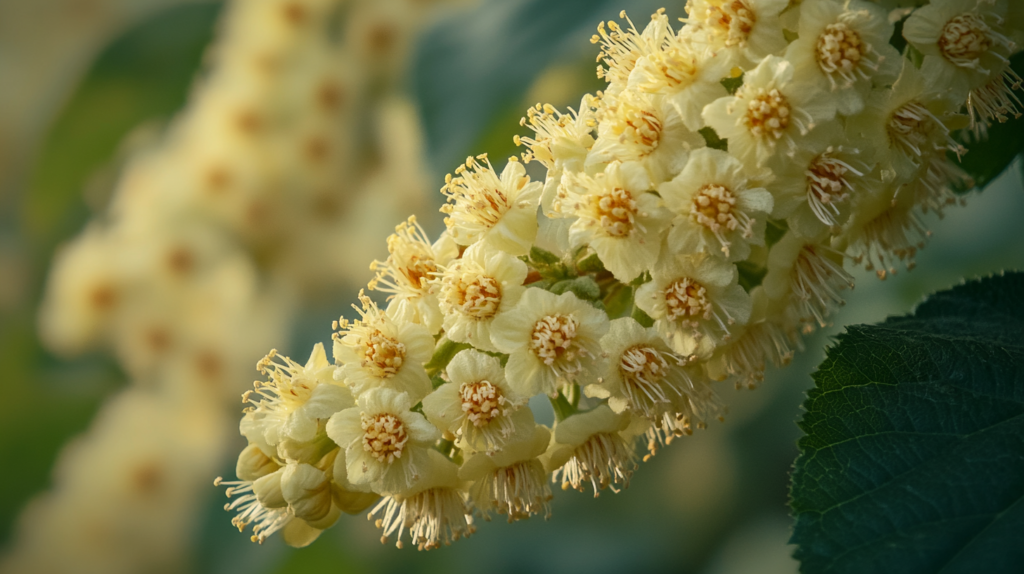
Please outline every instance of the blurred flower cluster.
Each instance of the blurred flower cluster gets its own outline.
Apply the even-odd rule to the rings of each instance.
[[[104,212],[59,251],[50,274],[39,319],[43,342],[56,353],[74,355],[98,349],[113,352],[133,385],[101,410],[92,428],[66,448],[58,462],[53,489],[32,502],[22,516],[13,550],[2,566],[12,572],[136,572],[186,567],[201,494],[222,459],[241,382],[266,348],[289,337],[294,316],[305,302],[362,282],[368,274],[363,256],[401,215],[423,204],[424,179],[418,117],[397,89],[415,32],[429,14],[432,3],[407,0],[239,0],[225,6],[216,43],[211,47],[186,109],[158,135],[135,145]],[[61,539],[61,552],[52,551],[53,539]]]
[[[235,481],[225,481],[234,524],[260,542],[277,532],[292,546],[307,545],[342,515],[366,511],[387,539],[429,550],[474,533],[475,519],[503,515],[510,521],[550,514],[551,481],[565,489],[617,490],[628,485],[645,445],[648,455],[726,412],[713,386],[725,380],[750,389],[762,381],[766,364],[785,365],[806,334],[826,325],[855,281],[846,269],[861,265],[883,278],[912,263],[928,235],[919,215],[957,203],[955,193],[974,186],[956,159],[967,151],[954,134],[963,129],[983,139],[987,125],[1019,114],[1020,79],[1008,66],[1024,23],[1019,7],[992,0],[938,0],[917,8],[855,0],[689,0],[683,26],[676,30],[661,10],[640,30],[631,21],[602,23],[592,41],[600,46],[598,74],[609,85],[565,113],[538,103],[522,121],[534,134],[515,140],[527,150],[497,170],[485,155],[469,158],[444,180],[446,231],[432,241],[413,217],[398,226],[368,288],[388,295],[385,309],[361,294],[355,316],[333,324],[333,363],[319,343],[303,365],[273,351],[257,365],[265,377],[248,393],[240,430],[250,443],[238,457]],[[528,401],[546,395],[556,416],[553,428],[537,423]],[[543,182],[529,177],[531,161],[547,169]]]

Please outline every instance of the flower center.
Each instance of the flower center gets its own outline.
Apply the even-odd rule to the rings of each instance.
[[[888,133],[893,142],[909,155],[920,155],[924,151],[928,142],[927,134],[929,127],[930,112],[918,103],[912,102],[901,107],[892,114],[888,126]]]
[[[426,257],[418,255],[413,255],[409,259],[405,266],[401,267],[401,271],[406,278],[413,286],[421,288],[426,287],[427,283],[437,271],[437,267],[432,257]]]
[[[718,33],[726,36],[726,46],[732,46],[744,43],[751,32],[756,20],[756,16],[743,0],[727,0],[716,4],[712,3],[707,9],[705,16],[706,20]]]
[[[771,138],[776,140],[781,139],[790,122],[790,116],[791,110],[786,97],[774,88],[770,90],[760,89],[758,94],[750,99],[744,120],[747,127],[753,136],[760,138]]]
[[[862,57],[864,49],[860,35],[842,22],[827,25],[825,31],[818,37],[816,56],[820,67],[827,74],[837,73],[847,75],[851,73],[858,65]]]
[[[730,231],[734,230],[740,225],[734,210],[738,199],[730,190],[723,186],[714,184],[710,184],[702,187],[694,199],[691,211],[691,216],[695,222],[706,227],[716,233],[723,229]]]
[[[369,417],[364,414],[361,418],[361,425],[364,432],[363,439],[363,448],[373,456],[378,462],[390,464],[397,458],[401,457],[404,446],[408,441],[408,436],[401,419],[394,415],[382,413]]]
[[[848,189],[852,189],[847,179],[846,174],[851,172],[858,175],[850,165],[832,156],[833,150],[830,146],[826,151],[819,155],[809,166],[806,172],[807,190],[809,204],[816,216],[827,225],[835,225],[838,212],[836,205],[849,197]]]
[[[989,28],[980,18],[973,14],[966,13],[955,17],[948,21],[938,42],[940,50],[949,61],[959,64],[975,60],[992,46],[992,41],[989,35]]]
[[[596,213],[596,218],[607,234],[614,237],[624,237],[629,235],[632,230],[637,209],[637,205],[629,191],[620,188],[616,188],[608,192],[591,196],[594,209]]]
[[[667,313],[669,321],[674,321],[680,318],[694,318],[698,317],[709,318],[712,311],[711,304],[707,297],[706,288],[689,278],[681,278],[672,282],[665,290],[665,298],[667,306]]]
[[[362,368],[369,368],[375,377],[383,378],[391,377],[396,374],[403,364],[406,350],[405,345],[392,338],[386,336],[378,329],[374,329],[364,341],[364,358],[362,362]]]
[[[642,158],[654,151],[659,145],[662,126],[661,120],[651,111],[635,104],[623,98],[617,108],[617,113],[614,118],[612,131],[618,138],[621,143],[628,143],[634,146],[637,158]]]
[[[504,406],[507,401],[498,387],[485,380],[472,383],[463,383],[460,388],[460,393],[462,404],[462,409],[471,423],[477,427],[485,426],[495,418],[504,415]]]
[[[557,361],[575,361],[578,354],[582,354],[573,341],[579,322],[570,316],[557,314],[545,316],[535,323],[530,344],[531,351],[547,365],[551,365]]]
[[[649,385],[656,385],[664,378],[668,371],[670,365],[655,348],[641,346],[635,346],[625,351],[620,360],[619,369],[621,374],[626,381],[634,386]]]

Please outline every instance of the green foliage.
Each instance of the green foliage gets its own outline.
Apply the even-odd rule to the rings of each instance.
[[[792,539],[804,573],[846,573],[1019,572],[1024,560],[1024,316],[1024,273],[1009,273],[967,284],[933,295],[911,315],[891,318],[879,325],[849,327],[814,375],[816,387],[808,393],[801,427],[805,432],[792,476],[791,503],[796,522]]]
[[[458,352],[471,347],[469,344],[455,342],[450,340],[446,337],[442,336],[441,340],[436,344],[434,353],[431,358],[424,366],[425,369],[429,375],[434,376],[443,371],[451,360]],[[435,388],[440,385],[435,382]]]
[[[176,6],[145,22],[111,44],[99,57],[52,127],[33,172],[25,204],[25,222],[32,237],[44,240],[55,234],[66,235],[80,224],[85,215],[80,203],[83,187],[100,167],[110,162],[127,134],[144,122],[160,118],[167,118],[184,104],[194,75],[206,46],[211,38],[220,3]]]
[[[741,261],[736,263],[738,274],[738,282],[743,289],[749,293],[752,289],[758,286],[762,283],[764,277],[767,273],[767,268],[762,266],[757,265],[749,261]]]
[[[969,151],[960,159],[960,165],[974,180],[975,187],[983,188],[1002,173],[1024,150],[1024,117],[1016,118],[1011,116],[1006,122],[994,124],[988,128],[988,137],[984,141],[976,142],[970,141],[967,135],[968,130],[961,130],[960,138],[966,145]],[[1019,75],[1024,75],[1024,52],[1011,57],[1011,67]],[[970,189],[959,190],[964,193]]]
[[[556,294],[561,294],[567,292],[571,292],[582,300],[593,302],[600,299],[601,291],[597,283],[589,276],[581,276],[576,278],[560,281],[551,286],[550,291]]]
[[[728,147],[727,139],[720,138],[713,128],[706,126],[697,131],[702,135],[705,140],[706,144],[709,148],[715,149],[723,151],[727,151]]]
[[[735,77],[723,78],[720,82],[726,89],[730,95],[735,95],[736,92],[743,83],[743,78],[744,74],[740,74],[739,76]]]

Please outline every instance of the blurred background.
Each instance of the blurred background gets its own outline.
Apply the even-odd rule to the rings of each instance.
[[[582,94],[599,89],[590,34],[624,8],[639,25],[659,6],[678,18],[684,4],[634,0],[237,0],[0,0],[0,390],[0,572],[338,572],[595,572],[792,573],[786,481],[795,455],[801,399],[830,339],[842,326],[909,312],[924,295],[974,276],[1024,267],[1024,239],[1017,220],[1024,211],[1020,162],[962,207],[927,221],[934,236],[913,270],[882,281],[863,271],[834,327],[816,333],[788,369],[771,371],[756,392],[719,389],[730,409],[726,422],[676,442],[638,470],[628,490],[599,497],[557,491],[551,521],[482,524],[475,537],[430,554],[380,545],[378,531],[361,516],[344,517],[308,549],[288,549],[276,536],[260,547],[232,527],[213,477],[233,474],[241,393],[251,384],[255,362],[272,347],[302,361],[315,341],[329,341],[331,320],[347,312],[357,290],[370,279],[369,261],[386,256],[385,237],[412,212],[432,235],[439,233],[442,176],[470,154],[512,155],[520,116],[535,102],[576,107]]]

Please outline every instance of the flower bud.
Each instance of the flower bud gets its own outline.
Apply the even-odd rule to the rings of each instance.
[[[281,488],[284,498],[295,513],[296,517],[309,521],[316,521],[325,517],[330,513],[332,505],[332,496],[330,482],[324,472],[308,464],[290,464],[284,469],[281,484]]]
[[[272,473],[262,477],[254,481],[252,489],[259,503],[265,508],[270,509],[287,507],[288,503],[282,493],[282,478],[285,469],[280,469]]]
[[[255,444],[250,444],[239,455],[236,465],[236,475],[240,480],[247,481],[255,481],[262,477],[277,471],[280,467],[272,458],[268,456]]]

